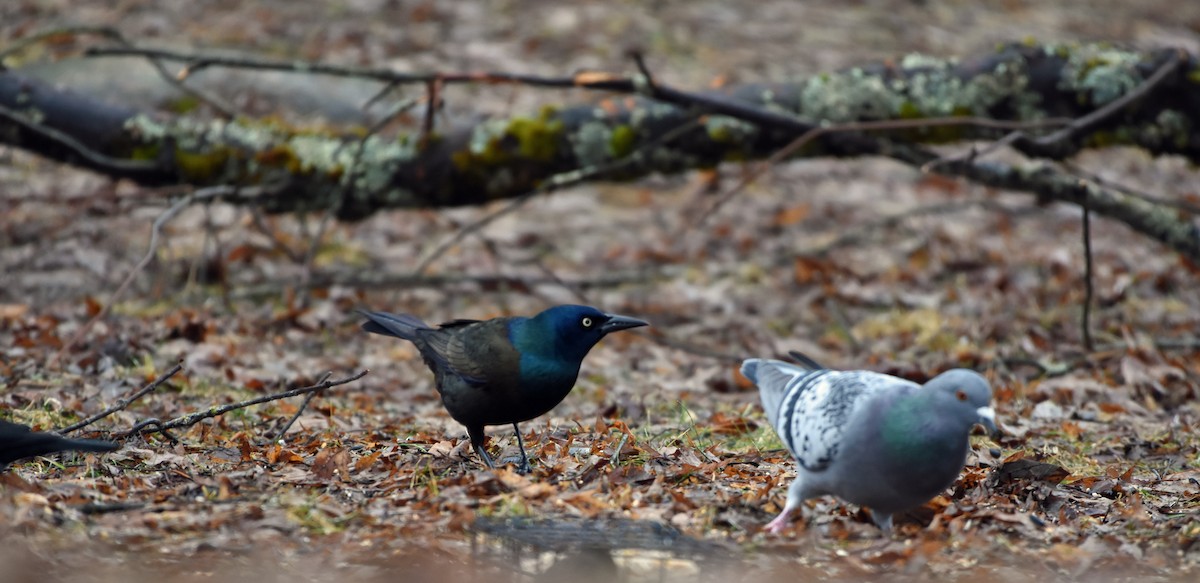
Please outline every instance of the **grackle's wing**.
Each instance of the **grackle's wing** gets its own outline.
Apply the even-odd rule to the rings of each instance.
[[[483,322],[482,320],[466,319],[454,319],[437,325],[442,329],[447,329],[466,326]]]
[[[513,318],[499,318],[485,321],[469,320],[456,320],[441,325],[439,329],[421,333],[430,354],[444,373],[451,373],[470,385],[479,388],[486,388],[500,384],[516,383],[519,372],[519,357],[508,336],[508,325]]]

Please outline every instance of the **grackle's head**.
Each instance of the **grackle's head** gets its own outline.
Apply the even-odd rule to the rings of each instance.
[[[559,353],[568,358],[582,360],[594,345],[611,332],[649,325],[645,321],[625,316],[605,313],[593,307],[578,305],[560,305],[548,309],[531,318],[530,323],[534,324],[533,328],[544,331],[550,338],[544,339],[552,342]]]

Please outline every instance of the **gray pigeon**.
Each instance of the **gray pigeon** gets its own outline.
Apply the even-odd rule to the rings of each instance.
[[[994,412],[990,405],[992,392],[985,378],[972,370],[954,369],[941,374],[922,385],[890,375],[868,371],[832,371],[824,368],[802,355],[793,354],[805,363],[801,366],[770,359],[747,359],[740,371],[759,387],[762,404],[769,421],[799,464],[783,511],[765,527],[774,534],[784,529],[789,517],[805,499],[831,494],[852,503],[871,508],[875,523],[885,532],[891,531],[893,514],[922,504],[952,485],[965,463],[971,430],[977,422],[995,433]]]

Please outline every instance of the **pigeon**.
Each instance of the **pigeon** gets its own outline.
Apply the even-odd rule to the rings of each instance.
[[[99,440],[65,438],[55,433],[34,432],[27,426],[7,421],[0,420],[0,469],[19,459],[63,451],[107,452],[120,448],[120,444]]]
[[[365,331],[399,338],[413,342],[432,372],[444,406],[451,416],[466,427],[472,447],[490,469],[494,464],[484,448],[484,426],[512,424],[516,433],[521,459],[518,471],[526,474],[530,468],[518,424],[544,414],[560,403],[573,388],[583,359],[594,345],[609,333],[649,325],[645,321],[625,316],[605,313],[593,307],[561,304],[531,317],[503,317],[483,321],[459,319],[444,323],[434,329],[413,315],[360,311],[368,320],[361,326]]]
[[[922,385],[890,375],[868,371],[838,371],[826,369],[800,353],[792,353],[802,364],[766,359],[746,359],[740,372],[758,386],[764,411],[771,424],[798,463],[797,476],[789,488],[784,510],[765,527],[774,534],[784,529],[791,514],[807,499],[828,494],[871,509],[873,520],[883,532],[891,532],[893,514],[923,504],[953,484],[965,463],[971,430],[977,423],[996,433],[990,386],[982,375],[967,369],[948,370]]]

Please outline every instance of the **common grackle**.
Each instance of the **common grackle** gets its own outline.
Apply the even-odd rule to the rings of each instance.
[[[413,342],[435,376],[435,382],[445,407],[452,417],[466,427],[473,448],[488,467],[495,467],[484,447],[484,426],[511,423],[516,431],[521,457],[520,472],[528,472],[529,466],[518,423],[545,414],[563,400],[575,384],[581,363],[591,348],[608,333],[648,325],[646,321],[602,312],[596,308],[576,305],[562,305],[550,308],[532,317],[504,317],[487,320],[454,320],[432,328],[413,315],[360,311],[368,320],[361,327],[368,332],[401,338]]]
[[[120,444],[99,440],[65,438],[55,433],[32,432],[28,426],[0,420],[0,470],[15,460],[56,452],[72,450],[76,451],[105,452],[118,449]]]
[[[765,414],[799,465],[782,512],[765,527],[770,533],[784,529],[789,516],[805,499],[828,494],[871,508],[874,521],[885,532],[891,529],[893,514],[922,504],[950,486],[961,471],[968,451],[970,431],[977,422],[995,432],[990,386],[984,377],[973,371],[958,368],[940,374],[922,385],[890,375],[867,371],[833,371],[820,368],[809,358],[794,354],[805,366],[767,359],[747,359],[742,365],[741,372],[758,386]]]

